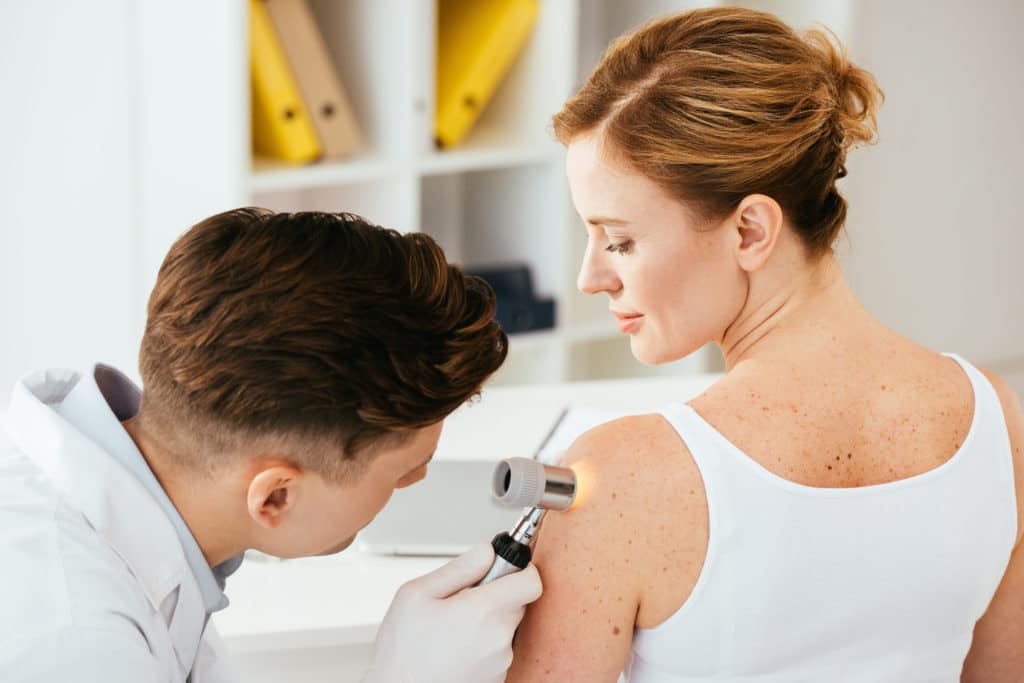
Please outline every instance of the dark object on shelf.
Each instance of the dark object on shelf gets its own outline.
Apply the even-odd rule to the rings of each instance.
[[[494,291],[497,299],[495,318],[506,334],[554,328],[554,300],[550,298],[536,298],[533,291],[531,274],[528,265],[509,265],[468,268],[464,269],[467,274],[478,276],[487,281]]]

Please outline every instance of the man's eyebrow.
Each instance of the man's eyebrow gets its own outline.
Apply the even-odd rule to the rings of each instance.
[[[630,221],[623,219],[599,216],[591,217],[586,219],[586,223],[593,225],[622,226],[629,225]]]

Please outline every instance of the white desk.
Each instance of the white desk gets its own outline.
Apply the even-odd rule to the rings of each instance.
[[[227,590],[232,605],[213,619],[248,682],[300,680],[310,683],[357,681],[372,652],[372,640],[396,590],[404,582],[442,565],[449,558],[403,558],[376,556],[353,549],[333,557],[292,560],[248,560],[230,580]],[[565,406],[639,413],[651,412],[672,401],[685,401],[699,394],[719,377],[713,374],[692,377],[588,382],[487,389],[478,402],[462,407],[447,420],[435,458],[449,460],[491,460],[532,455],[542,443]]]

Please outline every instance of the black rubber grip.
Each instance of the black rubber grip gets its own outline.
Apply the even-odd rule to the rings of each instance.
[[[507,532],[502,532],[495,536],[491,544],[494,549],[495,553],[506,561],[520,569],[526,568],[532,559],[532,551],[530,546],[517,541]]]

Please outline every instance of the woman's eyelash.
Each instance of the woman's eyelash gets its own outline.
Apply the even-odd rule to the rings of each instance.
[[[632,239],[621,242],[608,245],[605,249],[607,252],[611,252],[623,254],[628,252],[633,243]]]

